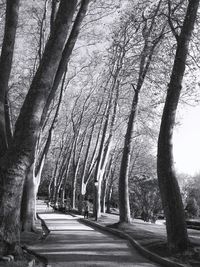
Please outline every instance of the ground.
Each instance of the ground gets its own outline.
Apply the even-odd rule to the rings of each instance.
[[[33,267],[31,266],[38,267],[44,267],[44,264],[38,260],[38,258],[24,250],[24,252],[23,259],[9,262],[4,261],[0,259],[0,267]],[[25,232],[21,233],[21,237],[22,241],[21,245],[24,246],[26,246],[30,244],[33,244],[38,241],[37,240],[41,238],[43,231],[41,226],[41,222],[42,221],[38,220],[36,222],[36,231],[34,232]],[[2,254],[1,248],[0,251],[0,256],[1,258]],[[3,247],[0,244],[0,248]]]
[[[193,248],[189,251],[184,254],[176,254],[172,255],[169,251],[167,247],[166,233],[165,224],[157,224],[145,222],[139,219],[134,219],[130,225],[126,224],[120,225],[117,224],[118,220],[118,215],[114,214],[103,214],[97,223],[108,228],[118,229],[126,233],[144,247],[150,251],[159,255],[162,257],[181,263],[186,264],[186,266],[191,266],[200,267],[200,231],[188,229],[189,238]],[[92,218],[89,220],[93,220]]]
[[[42,226],[40,220],[37,221],[37,232],[33,233],[22,232],[22,245],[36,253],[37,257],[35,257],[31,253],[24,261],[12,262],[8,263],[0,262],[0,267],[16,267],[35,266],[40,267],[44,266],[44,258],[47,258],[45,263],[53,262],[53,266],[69,266],[109,266],[104,264],[106,258],[106,264],[110,266],[115,266],[122,261],[124,266],[163,266],[158,264],[153,263],[137,253],[134,249],[130,251],[130,245],[124,241],[104,232],[99,231],[97,228],[89,228],[81,223],[81,219],[84,224],[97,222],[91,216],[88,220],[84,220],[83,216],[71,213],[66,214],[48,209],[44,203],[40,203],[39,212],[40,217],[43,219]],[[200,231],[196,230],[188,230],[189,236],[193,249],[184,255],[171,255],[167,248],[165,224],[157,224],[145,222],[139,219],[134,219],[131,224],[117,224],[119,217],[117,214],[102,214],[101,218],[98,220],[97,224],[104,227],[104,229],[116,229],[130,236],[140,244],[140,246],[158,255],[163,258],[171,260],[175,262],[184,264],[184,266],[191,266],[195,267],[200,266]],[[124,255],[119,255],[123,251]],[[36,258],[42,256],[43,258]],[[35,265],[32,264],[36,261]]]

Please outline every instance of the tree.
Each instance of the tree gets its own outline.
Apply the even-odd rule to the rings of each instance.
[[[62,54],[62,53],[75,10],[77,1],[73,0],[69,1],[61,1],[58,10],[53,30],[47,42],[41,62],[35,75],[17,120],[12,143],[4,155],[0,160],[0,178],[1,182],[0,195],[0,206],[1,210],[0,229],[0,236],[4,244],[5,252],[15,252],[19,249],[20,231],[20,209],[23,186],[27,171],[32,163],[38,132],[40,128],[40,123],[44,107],[55,76]]]
[[[34,230],[35,224],[34,224],[36,217],[36,200],[38,189],[41,179],[41,175],[43,168],[49,149],[51,142],[52,137],[56,123],[58,117],[61,104],[63,93],[64,82],[62,82],[59,99],[58,102],[54,116],[49,129],[47,137],[44,143],[42,151],[41,150],[39,154],[37,150],[40,144],[40,136],[38,137],[39,141],[36,143],[38,143],[35,149],[36,151],[34,161],[29,169],[25,182],[24,187],[22,199],[21,218],[21,226],[23,231],[30,231]],[[63,79],[64,80],[65,78],[65,74]],[[37,157],[36,155],[37,153],[38,155]]]
[[[7,102],[8,86],[12,65],[13,56],[14,50],[15,39],[18,21],[19,6],[20,0],[8,1],[6,3],[6,17],[4,35],[1,54],[0,63],[0,157],[4,155],[5,151],[6,151],[11,140],[11,131],[9,125],[10,125],[9,118],[6,106]]]
[[[130,161],[130,154],[131,150],[133,133],[136,119],[139,102],[139,98],[140,92],[144,83],[145,78],[150,66],[153,55],[157,46],[163,38],[163,34],[166,26],[164,22],[155,37],[154,33],[156,22],[156,17],[160,9],[161,1],[159,1],[155,9],[150,16],[145,17],[144,11],[142,15],[144,23],[144,27],[142,31],[142,35],[144,40],[144,44],[141,51],[139,63],[139,71],[137,80],[135,85],[131,83],[134,93],[129,114],[126,132],[124,139],[124,143],[121,164],[119,178],[119,194],[120,222],[125,222],[129,223],[131,218],[130,217],[129,193],[128,186],[129,171]],[[133,18],[130,15],[129,22],[130,24]],[[124,29],[126,32],[127,25]]]
[[[44,151],[40,154],[42,154],[39,161],[38,158],[40,153],[41,141],[41,137],[43,130],[41,130],[39,134],[37,139],[38,139],[35,151],[32,165],[30,166],[24,183],[22,199],[21,208],[21,227],[22,231],[35,231],[36,209],[36,199],[37,191],[44,162],[50,143],[49,137],[47,138],[48,142],[46,141],[49,144],[44,146]],[[47,0],[44,1],[44,7],[40,10],[41,15],[39,16],[37,8],[33,12],[37,19],[38,29],[38,47],[32,71],[35,72],[38,65],[41,61],[45,43],[46,42],[45,37],[46,28],[47,12],[48,5]],[[51,136],[52,128],[53,128],[51,125],[49,132],[49,136]]]
[[[66,83],[65,81],[69,60],[77,39],[79,34],[81,24],[84,18],[89,4],[89,0],[85,0],[81,2],[80,7],[78,11],[65,47],[63,50],[61,60],[55,76],[53,84],[44,109],[41,121],[41,131],[38,138],[33,165],[30,169],[31,174],[28,174],[25,183],[22,202],[22,230],[30,231],[34,229],[34,220],[36,217],[36,207],[35,209],[36,201],[36,197],[38,189],[45,160],[47,156],[59,115],[59,110],[60,110],[64,92]],[[39,61],[40,63],[42,56],[42,49],[44,41],[44,26],[46,17],[47,9],[47,1],[45,1],[45,4],[42,18],[40,23],[39,32],[39,50],[38,48]],[[58,102],[54,116],[52,121],[50,127],[49,126],[49,121],[51,119],[51,115],[52,111],[49,111],[50,104],[54,98],[61,80],[62,78],[62,83],[60,87],[60,94]],[[56,11],[56,3],[52,2],[52,8],[50,26],[51,26],[50,30],[53,30],[54,19]],[[43,145],[41,143],[43,140],[42,136],[48,126],[48,131],[46,139]],[[71,82],[69,78],[67,83]]]
[[[118,77],[122,64],[123,58],[123,54],[121,57],[117,58],[117,67],[113,75],[113,80],[108,101],[106,105],[105,119],[104,122],[102,129],[102,136],[100,142],[95,172],[95,207],[94,212],[95,210],[95,216],[96,220],[100,217],[101,211],[101,204],[102,184],[103,178],[105,174],[107,165],[109,165],[109,159],[112,142],[113,134],[113,130],[115,122],[117,104],[118,102],[119,88],[119,84]],[[109,121],[109,117],[110,119],[110,124]]]
[[[168,244],[170,251],[185,251],[188,247],[188,239],[183,205],[174,167],[172,148],[172,136],[175,123],[175,118],[177,107],[179,100],[182,86],[182,82],[185,70],[186,61],[189,48],[189,44],[194,26],[199,4],[199,0],[195,0],[193,1],[189,1],[184,21],[181,30],[180,35],[177,34],[170,19],[170,13],[169,16],[170,24],[177,41],[177,48],[170,80],[168,87],[166,99],[162,117],[158,142],[158,148],[157,169],[159,185],[163,206],[166,218],[166,223]],[[168,0],[170,11],[171,2]]]

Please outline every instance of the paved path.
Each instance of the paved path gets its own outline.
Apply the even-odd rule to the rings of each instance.
[[[143,257],[124,240],[109,234],[97,230],[80,223],[77,217],[73,217],[70,215],[58,213],[46,208],[40,200],[38,207],[39,216],[43,219],[51,232],[46,239],[33,246],[29,246],[30,249],[46,258],[48,262],[48,266],[56,267],[73,266],[101,266],[105,267],[114,266],[135,266],[148,267],[159,266],[151,262]]]

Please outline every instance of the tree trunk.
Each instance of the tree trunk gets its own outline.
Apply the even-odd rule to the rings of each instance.
[[[141,56],[139,68],[139,72],[136,89],[132,83],[135,93],[133,99],[127,127],[125,138],[120,170],[119,179],[119,207],[120,219],[119,217],[120,222],[125,222],[129,223],[131,218],[130,213],[129,199],[128,184],[128,176],[130,161],[131,145],[132,141],[133,131],[138,105],[139,94],[141,90],[153,56],[156,47],[163,37],[163,32],[165,28],[164,25],[156,38],[150,42],[149,41],[155,20],[159,10],[162,1],[159,1],[151,21],[149,23],[149,28],[147,28],[148,23],[145,23],[144,31],[147,33],[144,36],[144,44],[143,48],[141,52]]]
[[[112,182],[109,186],[107,194],[107,204],[106,213],[110,213],[111,212],[110,207],[111,209],[111,201],[113,186]]]
[[[53,29],[56,16],[58,1],[56,0],[52,0],[51,6],[51,10],[50,25],[50,31],[54,30]]]
[[[7,141],[8,147],[9,147],[12,141],[13,131],[12,122],[11,113],[9,101],[8,97],[8,93],[6,93],[5,98],[4,111],[5,109],[5,117],[6,133]]]
[[[119,203],[120,219],[119,217],[120,222],[125,222],[129,223],[131,219],[130,212],[129,198],[128,183],[128,175],[130,160],[131,143],[133,130],[133,127],[136,116],[138,103],[138,98],[139,94],[138,90],[135,90],[135,92],[132,104],[131,112],[129,116],[129,119],[126,133],[124,143],[123,153],[122,158],[119,177]]]
[[[95,218],[96,222],[100,217],[101,215],[101,183],[102,185],[101,180],[98,180],[98,182],[95,182],[94,193],[95,194],[94,201],[94,208],[93,206]]]
[[[84,18],[86,14],[90,0],[82,0],[81,3],[78,13],[75,20],[71,31],[62,54],[61,60],[59,64],[58,70],[57,70],[52,88],[47,100],[44,110],[42,118],[43,122],[46,116],[46,113],[48,109],[52,99],[54,98],[56,92],[63,74],[67,71],[69,60],[79,35],[81,25]]]
[[[46,46],[43,58],[34,78],[21,110],[17,121],[12,144],[4,156],[1,160],[0,177],[2,185],[0,189],[0,208],[1,212],[0,225],[0,236],[4,243],[4,246],[14,249],[18,246],[20,238],[20,214],[21,200],[24,182],[28,169],[33,161],[33,155],[40,126],[40,122],[45,103],[47,99],[49,91],[53,83],[54,76],[57,69],[62,54],[62,50],[66,40],[69,28],[71,24],[77,1],[74,0],[68,1],[61,0],[53,32],[50,36]]]
[[[64,164],[64,168],[61,169],[60,177],[59,182],[57,186],[57,190],[56,192],[55,199],[54,203],[56,204],[58,202],[58,198],[61,190],[62,199],[61,197],[61,201],[63,206],[64,204],[65,199],[64,198],[66,194],[66,190],[67,180],[69,176],[71,166],[73,158],[72,155],[73,155],[73,151],[75,144],[75,140],[73,140],[73,141],[70,148],[66,151],[69,151],[69,157],[68,155],[67,160]]]
[[[50,201],[54,202],[55,200],[55,196],[56,188],[59,182],[59,177],[61,180],[63,176],[66,168],[66,165],[68,165],[69,160],[71,153],[71,148],[72,146],[70,142],[69,141],[70,145],[66,147],[63,145],[59,154],[58,159],[56,163],[55,168],[53,172],[51,182],[50,180],[49,191],[49,197]]]
[[[61,155],[61,150],[60,152],[56,162],[54,169],[52,172],[52,176],[50,182],[49,181],[48,192],[48,198],[51,203],[53,201],[53,197],[55,189],[55,185],[57,180],[56,177],[57,179],[57,173],[59,165],[59,163]]]
[[[78,209],[80,214],[82,214],[83,205],[84,197],[86,193],[86,187],[89,181],[90,180],[86,179],[87,168],[89,159],[89,153],[91,148],[91,144],[94,132],[95,126],[98,118],[97,113],[98,115],[101,108],[102,102],[101,103],[99,106],[97,111],[96,116],[93,123],[92,124],[91,132],[90,133],[88,142],[86,152],[84,156],[83,167],[81,175],[81,187],[79,200],[79,204]],[[98,138],[97,136],[97,141],[95,146],[94,147],[94,153],[92,154],[95,154],[96,146],[98,142]],[[93,159],[93,156],[92,157]]]
[[[103,125],[102,134],[100,142],[98,154],[97,158],[97,162],[95,172],[95,179],[94,184],[95,182],[94,194],[95,192],[94,201],[95,205],[94,206],[94,211],[93,211],[96,221],[101,215],[101,191],[102,181],[104,173],[108,158],[110,150],[111,141],[112,137],[112,129],[110,132],[107,142],[106,141],[106,135],[109,124],[110,110],[111,112],[113,94],[115,87],[115,83],[114,83],[109,97],[105,111],[105,120]]]
[[[35,188],[36,188],[34,179],[33,170],[33,163],[30,168],[26,177],[25,183],[24,185],[22,201],[21,208],[21,227],[22,231],[33,231],[34,229],[35,223],[34,225],[35,211]]]
[[[109,181],[105,178],[103,181],[103,185],[102,196],[101,211],[103,213],[105,213],[106,209],[106,194],[108,182]]]
[[[86,188],[87,184],[85,184],[82,180],[81,187],[81,191],[79,197],[79,203],[78,210],[81,215],[83,211],[83,202],[85,198],[86,190]]]
[[[40,163],[40,168],[37,169],[37,174],[36,171],[36,167],[34,163],[34,167],[33,176],[35,188],[34,189],[34,204],[35,202],[34,211],[34,220],[38,219],[37,218],[37,216],[36,211],[37,213],[36,206],[37,197],[39,186],[41,181],[41,177],[45,161],[45,156]]]
[[[175,123],[175,116],[181,90],[183,77],[184,74],[189,43],[194,25],[199,2],[199,0],[189,1],[189,2],[183,26],[180,35],[177,39],[178,41],[174,64],[169,85],[165,104],[162,117],[158,142],[158,153],[157,166],[158,178],[162,201],[166,218],[166,222],[168,245],[171,251],[185,251],[188,247],[188,239],[183,205],[179,187],[174,168],[173,155],[172,148],[173,150],[172,140],[173,130]]]
[[[7,0],[6,3],[6,18],[5,25],[3,42],[2,46],[0,62],[0,157],[2,157],[5,153],[8,147],[6,124],[5,112],[5,101],[7,96],[8,88],[8,83],[11,71],[13,55],[14,50],[15,38],[18,21],[19,6],[20,0]]]
[[[108,166],[107,164],[107,169],[104,173],[102,191],[102,199],[101,208],[101,212],[105,213],[106,209],[106,195],[108,187],[108,184],[109,178],[111,174],[112,169],[113,155],[112,155],[110,159]]]
[[[71,200],[72,209],[75,209],[76,207],[76,194],[77,188],[78,174],[80,163],[82,150],[83,148],[85,136],[84,135],[83,140],[81,143],[81,147],[80,152],[78,156],[77,161],[74,167],[73,175],[72,180],[72,202]]]

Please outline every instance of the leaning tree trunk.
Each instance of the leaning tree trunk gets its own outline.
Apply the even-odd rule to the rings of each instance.
[[[30,167],[31,172],[28,173],[23,192],[23,196],[22,201],[24,210],[23,208],[21,211],[21,218],[23,218],[22,223],[22,230],[27,231],[34,231],[35,229],[35,221],[37,217],[36,214],[36,201],[38,190],[45,161],[48,153],[52,138],[57,119],[58,119],[63,93],[64,83],[65,78],[64,76],[63,81],[61,88],[59,99],[54,117],[49,130],[48,133],[47,139],[42,152],[40,156],[39,154],[39,160],[35,155],[35,159],[31,169]]]
[[[105,178],[104,177],[103,184],[102,195],[101,210],[102,213],[105,213],[106,209],[106,194],[108,182],[109,181]]]
[[[33,163],[29,169],[29,170],[26,177],[24,185],[22,198],[21,211],[21,227],[22,231],[27,231],[32,232],[30,231],[35,231],[35,220],[37,219],[36,212],[36,202],[39,185],[41,180],[41,176],[45,160],[45,156],[39,164],[39,165],[36,169],[35,167],[36,162]]]
[[[80,150],[77,154],[77,160],[75,160],[75,156],[77,148],[79,136],[80,134],[80,129],[83,117],[84,117],[85,106],[86,102],[85,102],[83,106],[83,110],[82,111],[80,120],[79,124],[79,128],[77,138],[77,140],[75,144],[74,151],[74,161],[76,161],[75,164],[74,174],[72,178],[72,197],[71,201],[72,209],[75,209],[76,203],[76,194],[77,190],[78,174],[81,162],[81,157],[83,149],[84,149],[86,136],[87,132],[87,127],[88,129],[89,124],[87,124],[85,131],[83,134],[82,139],[80,146]]]
[[[34,229],[34,223],[35,199],[35,183],[33,173],[33,164],[32,164],[28,172],[24,185],[22,201],[21,206],[21,227],[22,231],[33,231]]]
[[[87,169],[87,165],[89,158],[89,152],[91,147],[91,143],[94,131],[96,120],[97,122],[97,115],[94,122],[93,122],[91,131],[89,135],[89,140],[87,145],[86,152],[84,156],[83,167],[81,174],[80,194],[79,197],[78,210],[80,214],[82,214],[83,208],[83,202],[85,197],[86,191],[86,187],[85,178]]]
[[[13,253],[18,247],[20,239],[20,212],[21,200],[24,182],[28,169],[33,161],[33,155],[40,126],[40,122],[42,114],[49,91],[53,83],[54,76],[57,70],[61,58],[62,52],[72,20],[73,15],[78,1],[74,0],[67,1],[61,0],[53,32],[51,34],[47,43],[41,63],[37,71],[23,105],[19,117],[17,121],[12,144],[9,148],[5,155],[1,160],[0,165],[0,177],[2,185],[0,189],[0,208],[1,212],[0,219],[0,236],[3,242],[5,248],[7,248],[9,253]]]
[[[2,157],[5,153],[8,146],[7,134],[7,130],[6,123],[9,123],[9,121],[6,121],[5,114],[5,101],[7,100],[8,84],[10,76],[14,49],[16,31],[17,27],[18,21],[19,6],[20,0],[7,0],[6,5],[6,17],[4,35],[2,47],[1,51],[0,64],[0,157]]]
[[[123,56],[118,59],[117,60],[117,68],[115,71],[115,73],[108,102],[107,101],[107,106],[105,110],[105,119],[102,132],[102,137],[100,143],[99,152],[98,152],[96,168],[95,173],[95,189],[94,187],[95,197],[94,213],[96,221],[101,215],[101,209],[102,183],[105,171],[108,163],[108,159],[110,152],[112,142],[114,125],[116,116],[118,99],[119,93],[119,89],[120,83],[118,79],[118,76],[121,69],[124,56],[124,53]],[[106,139],[107,131],[108,132],[108,136]],[[114,97],[114,93],[115,91],[115,95]],[[110,118],[110,122],[109,124],[109,120]],[[109,127],[109,132],[108,130]]]
[[[122,158],[120,170],[119,181],[119,203],[120,219],[119,217],[120,222],[125,222],[129,223],[131,218],[130,213],[129,197],[128,184],[128,175],[130,160],[131,142],[134,123],[137,111],[138,102],[138,98],[139,94],[138,90],[135,90],[135,92],[132,104],[131,112],[129,116],[129,119],[126,133],[124,143],[123,153]]]
[[[97,150],[98,144],[100,139],[101,127],[103,124],[103,119],[101,119],[101,121],[99,129],[96,140],[94,146],[91,158],[89,163],[89,154],[93,137],[95,126],[98,119],[98,115],[101,109],[102,103],[103,102],[101,102],[98,108],[94,122],[93,121],[92,127],[89,138],[85,156],[84,155],[83,169],[81,175],[81,182],[79,200],[79,205],[78,210],[79,208],[79,213],[82,214],[83,210],[83,202],[85,197],[87,186],[92,176],[92,173],[95,166],[95,161]],[[90,165],[88,168],[88,164]],[[95,203],[94,206],[95,208]]]
[[[160,0],[157,5],[154,15],[152,17],[151,22],[147,23],[147,20],[143,29],[146,33],[144,36],[144,45],[141,54],[138,79],[136,89],[132,83],[135,93],[133,99],[130,113],[125,137],[121,163],[119,179],[119,211],[120,215],[119,222],[125,222],[129,223],[131,218],[130,213],[129,197],[128,186],[128,176],[130,161],[131,144],[134,127],[138,106],[139,94],[142,88],[145,78],[150,66],[155,49],[163,37],[163,33],[166,25],[164,25],[156,38],[149,43],[149,38],[151,38],[151,35],[155,21],[157,15],[162,1]],[[145,21],[147,19],[144,17]]]
[[[64,48],[59,66],[55,76],[54,82],[50,93],[47,100],[42,117],[41,124],[43,124],[44,120],[52,99],[54,98],[56,92],[63,74],[67,71],[69,60],[77,40],[80,31],[81,25],[86,14],[90,0],[82,0],[80,6],[79,10],[75,19],[74,23],[67,41]]]
[[[36,158],[35,158],[33,163],[32,163],[26,176],[25,182],[23,190],[21,209],[21,227],[22,231],[33,231],[35,230],[36,210],[36,200],[39,186],[41,178],[41,174],[43,169],[45,158],[48,151],[47,147],[47,151],[43,151],[42,155],[36,169]],[[45,148],[51,143],[47,141],[44,150],[46,150]]]
[[[113,188],[113,184],[111,183],[109,186],[107,194],[107,199],[106,203],[107,201],[106,213],[110,213],[111,211],[111,200]]]
[[[85,132],[83,137],[82,137],[83,139],[81,143],[81,146],[77,161],[76,163],[74,175],[72,179],[72,209],[75,209],[76,207],[76,195],[78,179],[78,174],[81,162],[81,156],[84,146],[85,139],[86,135],[86,132]]]
[[[11,110],[11,109],[9,101],[8,93],[6,93],[4,106],[5,116],[6,133],[7,142],[8,148],[12,141],[13,129],[12,121]]]
[[[111,168],[113,159],[113,154],[110,159],[109,163],[107,167],[107,169],[104,174],[102,188],[102,195],[101,208],[101,212],[104,213],[105,213],[106,209],[106,194],[108,187],[108,183],[111,172]]]
[[[189,1],[189,2],[185,18],[180,35],[177,38],[178,44],[173,68],[170,81],[168,88],[166,100],[162,118],[158,142],[158,155],[157,166],[158,178],[162,201],[166,218],[166,222],[168,245],[171,251],[185,251],[188,247],[188,239],[183,205],[179,187],[174,169],[172,138],[173,130],[175,123],[175,116],[178,103],[180,96],[183,77],[184,74],[189,43],[193,29],[199,3],[199,0]]]

